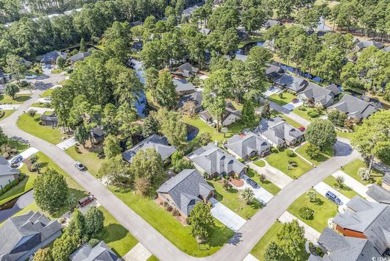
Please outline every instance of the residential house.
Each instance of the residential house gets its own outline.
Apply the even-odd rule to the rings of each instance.
[[[97,126],[97,127],[92,128],[90,132],[91,139],[92,143],[96,145],[99,144],[104,141],[105,134],[103,128],[101,126]]]
[[[184,79],[174,79],[173,82],[175,86],[176,93],[177,93],[180,95],[184,95],[189,94],[195,91],[195,86],[190,82],[188,82]]]
[[[356,50],[358,51],[362,51],[362,50],[371,46],[373,46],[379,49],[382,49],[384,47],[383,43],[374,41],[358,41],[356,44]]]
[[[210,34],[211,33],[211,29],[205,28],[201,28],[200,30],[199,28],[199,32],[206,36]]]
[[[199,69],[191,65],[191,64],[187,62],[181,65],[180,65],[175,73],[176,74],[180,75],[184,77],[190,77],[194,76],[198,73]]]
[[[270,20],[272,19],[268,20],[264,23],[263,28],[264,26],[267,30],[268,29],[274,26],[282,24],[279,22],[281,21],[274,20]]]
[[[93,247],[89,244],[87,243],[85,244],[77,250],[70,256],[70,260],[73,261],[117,261],[122,260],[102,241],[100,241],[97,245]]]
[[[363,238],[345,237],[339,234],[333,230],[329,228],[325,228],[321,234],[318,240],[318,244],[325,254],[323,257],[312,255],[309,257],[309,261],[330,261],[334,260],[357,261],[380,260],[381,254],[377,251],[372,242],[368,240]]]
[[[274,65],[271,64],[266,70],[265,74],[268,79],[273,82],[281,77],[285,72],[280,66]]]
[[[54,127],[58,125],[58,119],[55,113],[50,114],[52,115],[44,115],[46,114],[41,115],[40,119],[40,123],[45,126],[50,126]]]
[[[248,133],[237,134],[227,140],[227,144],[224,146],[227,148],[228,152],[237,157],[246,160],[256,156],[264,156],[270,153],[271,145],[265,140],[252,132],[246,132]]]
[[[203,100],[201,91],[195,91],[193,93],[181,96],[180,100],[179,101],[178,108],[182,108],[186,102],[193,102],[195,105],[195,112],[198,113],[202,110],[202,100]]]
[[[274,83],[275,86],[280,88],[281,89],[285,89],[290,92],[295,94],[302,91],[307,87],[308,83],[305,79],[297,77],[287,74],[283,74],[281,78],[276,79]]]
[[[388,47],[384,47],[382,50],[385,52],[390,52],[390,46],[386,46]]]
[[[122,155],[123,159],[130,163],[132,162],[132,158],[135,156],[138,151],[147,149],[151,148],[153,149],[158,153],[159,153],[163,161],[168,161],[171,155],[175,152],[176,152],[176,148],[172,146],[169,145],[166,137],[161,136],[154,134],[147,138],[142,141],[132,148],[122,153]]]
[[[329,87],[321,87],[313,83],[309,83],[307,87],[302,91],[298,94],[298,99],[305,104],[309,106],[316,106],[320,105],[324,108],[326,108],[333,104],[336,94],[332,91],[333,87],[327,88]]]
[[[195,10],[199,8],[199,6],[195,5],[193,6],[192,6],[188,8],[183,10],[182,13],[182,17],[189,19],[192,15]]]
[[[241,119],[241,111],[237,110],[231,102],[227,102],[226,105],[225,113],[223,113],[222,118],[220,124],[223,126],[228,126],[237,121]],[[217,119],[212,116],[207,110],[206,110],[199,113],[199,117],[207,123],[213,126],[217,124]]]
[[[344,94],[340,101],[337,103],[329,107],[329,111],[330,110],[334,109],[344,113],[349,117],[347,118],[353,119],[357,121],[360,121],[368,117],[377,111],[377,108],[371,103],[362,100],[356,97],[352,96],[348,94]]]
[[[30,211],[29,213],[22,215],[12,217],[5,221],[2,227],[0,227],[0,261],[21,261],[28,260],[30,256],[34,254],[38,249],[46,247],[48,245],[61,235],[61,225],[56,220],[52,221],[44,215],[38,212],[34,212]]]
[[[304,141],[304,133],[298,129],[285,122],[281,117],[275,117],[270,119],[265,119],[265,118],[261,120],[259,125],[256,130],[256,131],[260,136],[273,145],[277,147],[295,146],[298,145]]]
[[[89,52],[80,52],[74,55],[69,58],[70,62],[73,64],[79,61],[83,60],[87,57],[91,55],[91,53]]]
[[[175,176],[171,178],[163,184],[160,187],[157,191],[158,197],[162,201],[167,203],[180,212],[181,216],[188,217],[195,205],[199,202],[203,202],[207,203],[210,198],[214,196],[215,189],[209,185],[199,173],[196,169],[185,169]]]
[[[21,172],[17,169],[11,168],[9,163],[4,157],[0,156],[0,189],[1,189],[6,185],[13,181],[14,180],[19,177],[20,173]]]
[[[229,175],[235,175],[239,176],[246,173],[246,166],[240,162],[235,158],[231,155],[212,143],[210,143],[206,146],[204,146],[196,150],[187,156],[188,159],[192,161],[197,170],[201,173],[207,178],[211,178],[216,176]]]
[[[55,64],[58,57],[60,56],[66,60],[67,54],[62,52],[57,51],[53,51],[48,53],[47,53],[42,56],[40,62],[46,64]]]
[[[385,174],[382,180],[382,184],[381,186],[377,184],[372,184],[369,188],[367,192],[367,195],[379,203],[386,204],[390,204],[390,174]]]
[[[371,242],[377,251],[382,255],[389,250],[390,246],[390,205],[371,202],[358,196],[356,196],[346,204],[347,208],[344,213],[339,213],[333,220],[333,228],[345,236],[366,239]]]

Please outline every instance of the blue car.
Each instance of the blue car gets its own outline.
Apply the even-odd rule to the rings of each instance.
[[[336,205],[342,205],[342,201],[333,193],[330,191],[329,190],[326,194],[326,196],[329,200],[333,201]]]

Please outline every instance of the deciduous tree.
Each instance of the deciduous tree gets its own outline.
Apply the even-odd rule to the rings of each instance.
[[[212,231],[215,226],[214,220],[211,214],[210,206],[203,203],[204,202],[200,202],[195,205],[195,206],[191,212],[189,218],[189,222],[191,226],[191,230],[194,237],[195,237],[201,241],[207,241],[209,238]]]
[[[336,142],[337,138],[336,140],[337,135],[335,129],[333,125],[329,120],[317,119],[316,119],[308,126],[305,135],[306,140],[315,145],[319,147],[322,152],[326,147],[333,146]]]

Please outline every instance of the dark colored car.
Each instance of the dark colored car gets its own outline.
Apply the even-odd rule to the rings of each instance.
[[[342,205],[342,201],[333,193],[330,191],[329,190],[326,194],[326,197],[330,200],[334,202],[334,203],[338,205]]]
[[[301,126],[297,129],[300,130],[301,132],[305,132],[305,127],[303,126]]]
[[[254,188],[258,188],[258,184],[253,180],[249,178],[245,181],[250,185],[250,186]]]
[[[86,167],[82,164],[83,163],[77,162],[76,161],[75,166],[78,170],[82,171],[86,170]]]
[[[17,156],[10,161],[10,163],[11,167],[18,166],[19,163],[23,161],[23,157],[20,155]]]
[[[295,98],[293,100],[292,98],[292,103],[294,103],[295,104],[299,102],[299,99]]]

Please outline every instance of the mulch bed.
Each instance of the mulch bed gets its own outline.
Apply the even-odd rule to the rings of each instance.
[[[240,179],[236,179],[230,178],[229,181],[236,187],[242,187],[244,184],[244,180]]]

